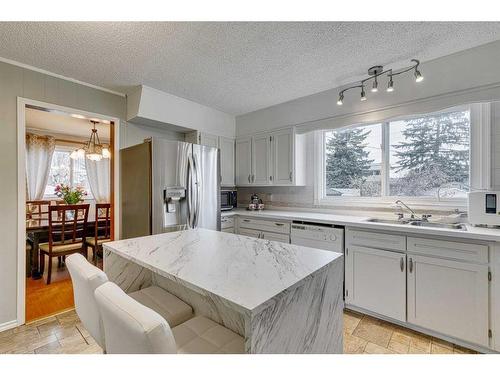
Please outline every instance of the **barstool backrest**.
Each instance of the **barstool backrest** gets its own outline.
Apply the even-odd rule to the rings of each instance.
[[[95,294],[97,303],[102,317],[106,339],[106,351],[110,354],[160,354],[177,353],[177,348],[171,328],[165,319],[154,311],[138,302],[128,295],[115,284],[111,282],[107,282],[96,289]]]
[[[105,340],[103,324],[95,298],[95,289],[109,281],[106,274],[101,270],[90,263],[80,253],[70,255],[66,259],[66,263],[72,280],[75,304],[76,311],[84,326],[101,348],[105,349]]]

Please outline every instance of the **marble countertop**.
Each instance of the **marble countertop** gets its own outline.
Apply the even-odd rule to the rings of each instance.
[[[195,229],[104,243],[104,248],[165,277],[222,299],[234,307],[246,312],[254,313],[262,310],[273,297],[290,288],[300,286],[303,280],[334,261],[342,261],[342,254],[299,246],[270,241],[204,229]]]
[[[222,215],[228,217],[237,215],[251,217],[256,217],[264,219],[287,220],[298,220],[323,223],[377,230],[402,232],[409,235],[413,234],[441,236],[447,236],[457,238],[480,240],[500,242],[500,229],[475,227],[466,223],[467,231],[439,228],[421,227],[404,224],[391,224],[370,222],[366,221],[373,216],[360,216],[340,215],[318,212],[288,209],[268,209],[260,211],[250,211],[243,209],[236,209],[224,212]]]

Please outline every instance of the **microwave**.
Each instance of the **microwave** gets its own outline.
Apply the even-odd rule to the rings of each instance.
[[[500,191],[477,191],[468,193],[468,219],[470,224],[488,226],[500,226]]]
[[[237,207],[237,191],[233,190],[221,190],[220,194],[221,210],[224,211],[230,210]]]

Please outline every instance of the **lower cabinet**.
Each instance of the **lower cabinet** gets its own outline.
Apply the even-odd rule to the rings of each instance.
[[[242,218],[238,217],[237,224],[237,233],[243,235],[279,242],[290,243],[290,222],[267,220],[252,218]]]
[[[407,274],[408,294],[408,322],[440,333],[484,346],[488,346],[488,330],[489,326],[488,317],[488,266],[416,255],[408,254],[408,270]]]
[[[400,321],[406,321],[406,254],[358,246],[349,246],[346,250],[346,286],[346,303],[351,304]]]

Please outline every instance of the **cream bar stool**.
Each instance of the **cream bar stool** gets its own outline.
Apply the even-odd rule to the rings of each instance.
[[[87,261],[85,257],[80,254],[73,254],[66,258],[66,264],[70,273],[73,284],[75,306],[77,313],[85,327],[96,341],[103,349],[107,349],[102,321],[95,299],[94,293],[96,288],[107,282],[108,278],[104,272]],[[154,310],[165,319],[173,326],[175,326],[189,319],[193,316],[192,308],[178,298],[159,287],[152,286],[132,293],[131,292],[130,296],[145,305]]]
[[[95,296],[103,322],[106,339],[107,353],[116,354],[149,354],[190,353],[194,354],[215,353],[244,353],[244,339],[230,330],[204,317],[199,316],[189,320],[172,329],[164,318],[151,309],[141,304],[126,294],[114,283],[108,282],[95,289]]]

